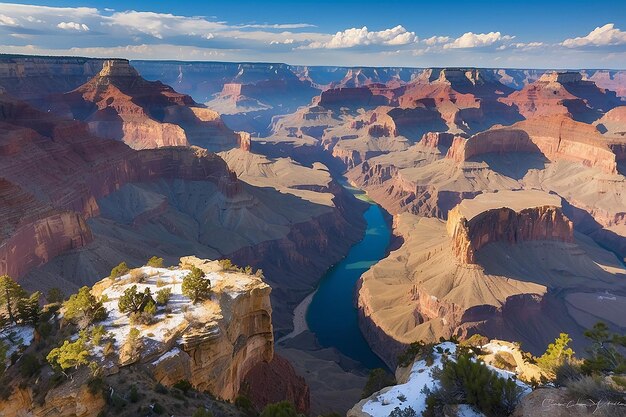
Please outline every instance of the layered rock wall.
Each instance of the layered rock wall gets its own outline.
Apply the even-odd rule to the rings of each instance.
[[[494,242],[506,242],[512,244],[525,241],[540,240],[551,240],[567,242],[573,242],[573,224],[562,212],[560,208],[548,206],[532,207],[518,211],[505,207],[485,211],[468,220],[463,215],[458,205],[448,213],[448,219],[446,225],[447,230],[452,239],[452,250],[458,261],[463,264],[476,264],[476,252],[488,244]]]

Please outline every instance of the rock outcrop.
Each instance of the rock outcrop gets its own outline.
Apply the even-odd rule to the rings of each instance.
[[[615,173],[617,168],[616,163],[616,156],[600,133],[591,125],[575,121],[568,117],[563,115],[548,117],[538,117],[517,123],[509,127],[496,128],[474,135],[468,139],[456,138],[447,156],[458,162],[462,162],[487,153],[495,153],[502,154],[519,152],[538,153],[553,161],[561,159],[579,162],[586,166],[597,168],[608,173]]]
[[[198,145],[210,151],[226,150],[241,145],[242,139],[225,126],[218,113],[195,103],[190,96],[178,93],[160,82],[151,82],[143,79],[135,69],[125,60],[106,60],[99,74],[85,84],[74,90],[52,100],[49,107],[54,111],[63,113],[63,109],[73,118],[85,121],[94,135],[123,141],[133,148],[138,149],[173,146]]]
[[[410,343],[417,340],[433,341],[454,335],[463,338],[477,332],[487,336],[520,341],[524,349],[539,353],[561,330],[578,336],[583,340],[582,331],[588,324],[579,321],[584,317],[569,309],[567,295],[582,292],[598,294],[604,290],[621,294],[626,290],[622,279],[626,271],[614,255],[600,248],[588,239],[572,235],[571,224],[551,200],[539,202],[538,207],[523,214],[521,207],[531,204],[524,196],[532,197],[533,192],[511,191],[508,201],[513,203],[513,210],[497,209],[479,209],[494,221],[474,223],[476,234],[471,242],[467,235],[455,242],[443,221],[404,213],[394,217],[394,232],[399,238],[400,246],[362,276],[358,285],[359,324],[372,349],[393,368],[398,354]],[[448,225],[456,225],[452,232],[456,239],[461,232],[471,233],[470,219],[481,219],[480,213],[455,222],[452,212]],[[476,207],[503,206],[499,194],[481,195]],[[605,308],[593,303],[576,303],[590,314],[604,315]],[[474,251],[472,244],[480,248]]]
[[[449,212],[446,225],[447,230],[452,240],[452,250],[458,261],[463,264],[476,264],[476,253],[483,247],[494,242],[504,242],[510,244],[515,244],[525,241],[531,241],[550,240],[568,242],[574,242],[573,223],[562,214],[561,200],[558,196],[532,190],[527,191],[505,191],[482,194],[470,200],[464,200]]]

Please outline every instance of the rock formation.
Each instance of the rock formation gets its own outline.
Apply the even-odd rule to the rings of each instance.
[[[503,191],[496,193],[487,193],[479,195],[473,199],[463,201],[449,212],[446,225],[447,231],[452,241],[452,251],[461,264],[476,264],[476,253],[483,247],[494,242],[505,242],[511,244],[516,244],[525,241],[551,240],[566,242],[573,242],[573,224],[562,214],[561,200],[558,196],[530,190],[525,192],[513,191]]]
[[[51,103],[51,108],[58,112],[65,107],[71,117],[87,122],[92,133],[99,136],[123,141],[135,149],[151,148],[165,146],[198,145],[210,151],[219,151],[242,145],[242,138],[226,127],[218,113],[195,103],[191,97],[176,92],[170,87],[158,82],[149,82],[142,78],[126,60],[109,60],[104,62],[103,68],[97,76],[78,88],[58,98]]]
[[[526,350],[539,351],[561,331],[582,336],[582,331],[586,326],[579,315],[569,310],[568,294],[609,291],[621,294],[626,289],[621,281],[626,271],[614,255],[600,248],[588,239],[573,234],[571,222],[562,214],[558,197],[535,191],[501,191],[494,194],[483,194],[472,200],[463,201],[460,207],[450,212],[447,224],[440,220],[403,213],[394,217],[394,233],[400,237],[400,247],[362,276],[358,288],[358,304],[361,329],[374,350],[392,367],[403,347],[415,340],[435,340],[453,335],[464,337],[476,333],[521,341]],[[590,314],[603,314],[604,309],[589,303],[579,303]]]
[[[584,80],[580,72],[549,72],[542,76],[535,82],[526,86],[521,90],[513,93],[505,98],[501,98],[500,101],[517,107],[522,115],[527,118],[538,116],[568,115],[576,120],[589,123],[597,119],[601,114],[621,104],[621,101],[614,92],[600,88],[592,81]]]

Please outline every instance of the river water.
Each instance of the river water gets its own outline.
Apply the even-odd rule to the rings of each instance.
[[[365,367],[370,369],[387,367],[382,361],[371,349],[360,331],[358,324],[357,311],[355,304],[355,286],[360,276],[374,264],[386,256],[391,236],[391,231],[381,208],[368,199],[363,191],[345,184],[341,184],[358,198],[367,201],[370,205],[363,215],[367,225],[363,239],[352,247],[345,258],[329,269],[322,279],[307,311],[306,318],[308,326],[311,332],[315,333],[320,344],[325,347],[334,347],[343,354],[360,363]]]

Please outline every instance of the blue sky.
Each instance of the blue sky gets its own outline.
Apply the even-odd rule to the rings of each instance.
[[[290,2],[282,1],[98,1],[33,0],[13,3],[0,3],[0,51],[12,53],[52,54],[125,57],[133,59],[166,59],[285,62],[293,64],[332,65],[458,66],[568,68],[626,68],[626,1],[604,2],[599,6],[589,1],[527,1],[523,2],[487,1],[334,1],[323,0]]]

